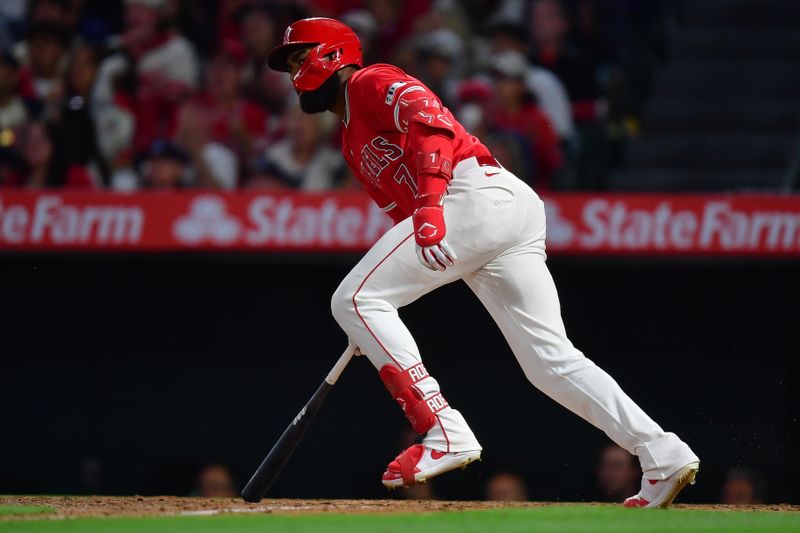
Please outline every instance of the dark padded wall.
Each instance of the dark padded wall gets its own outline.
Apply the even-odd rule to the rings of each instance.
[[[186,256],[2,257],[0,300],[3,426],[0,439],[0,492],[187,494],[198,466],[211,461],[227,463],[242,484],[315,388],[346,344],[329,312],[329,297],[354,260],[341,259]],[[727,468],[740,464],[757,468],[769,479],[769,500],[797,500],[800,399],[798,395],[798,264],[781,262],[723,263],[610,261],[562,259],[549,261],[560,291],[567,329],[576,345],[605,369],[664,427],[675,431],[692,444],[704,462],[699,484],[686,497],[698,501],[714,501]],[[445,498],[481,498],[486,477],[501,469],[524,474],[536,499],[592,499],[593,461],[608,438],[536,391],[527,382],[490,318],[464,285],[457,282],[401,311],[448,399],[466,415],[485,447],[484,461],[467,473],[459,472],[436,480],[435,491]],[[328,497],[384,497],[378,476],[397,451],[406,423],[365,358],[352,362],[272,493],[277,496]]]

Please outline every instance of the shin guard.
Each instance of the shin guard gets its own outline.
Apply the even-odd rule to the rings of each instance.
[[[437,393],[425,399],[415,384],[430,376],[421,362],[404,371],[392,365],[386,365],[381,368],[379,374],[387,389],[403,410],[414,431],[422,435],[426,434],[434,424],[436,419],[436,414],[448,406],[448,404],[441,394]]]

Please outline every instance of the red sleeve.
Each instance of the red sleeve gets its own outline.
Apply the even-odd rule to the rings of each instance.
[[[408,75],[400,69],[389,65],[373,65],[355,74],[348,89],[348,99],[358,102],[361,115],[376,131],[393,131],[407,134],[417,164],[419,196],[441,197],[451,176],[453,152],[452,142],[456,135],[453,121],[437,96],[420,81]],[[445,180],[431,179],[439,177]]]
[[[392,218],[395,224],[399,223],[410,215],[403,212],[401,207],[395,202],[391,200],[387,197],[377,188],[368,183],[363,183],[365,190],[377,205]]]
[[[394,66],[381,64],[368,67],[354,74],[348,86],[348,97],[350,101],[357,101],[361,118],[377,131],[391,131],[409,133],[409,129],[415,122],[424,125],[450,137],[454,137],[454,128],[452,123],[447,117],[439,98],[421,82]]]

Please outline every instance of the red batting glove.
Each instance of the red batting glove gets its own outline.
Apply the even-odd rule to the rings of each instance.
[[[412,217],[415,239],[417,246],[417,255],[422,265],[432,270],[444,271],[449,267],[453,266],[458,257],[445,240],[446,229],[442,205],[427,205],[416,210]]]

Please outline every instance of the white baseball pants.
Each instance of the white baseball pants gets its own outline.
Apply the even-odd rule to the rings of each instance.
[[[616,443],[639,458],[646,479],[664,479],[698,457],[675,434],[666,432],[623,392],[616,382],[572,345],[565,332],[557,291],[545,263],[545,214],[542,200],[526,185],[505,169],[478,165],[473,157],[457,164],[444,206],[448,242],[459,258],[455,265],[444,272],[432,271],[422,266],[417,258],[411,218],[402,221],[385,234],[344,279],[332,298],[332,311],[337,322],[377,369],[390,364],[404,370],[422,361],[414,339],[398,315],[398,309],[442,285],[462,278],[485,306],[501,330],[529,381],[548,396],[605,432]],[[434,450],[453,452],[482,449],[460,412],[449,406],[437,414],[437,422],[424,438],[423,443]],[[427,399],[440,391],[436,379],[430,376],[416,385]]]

